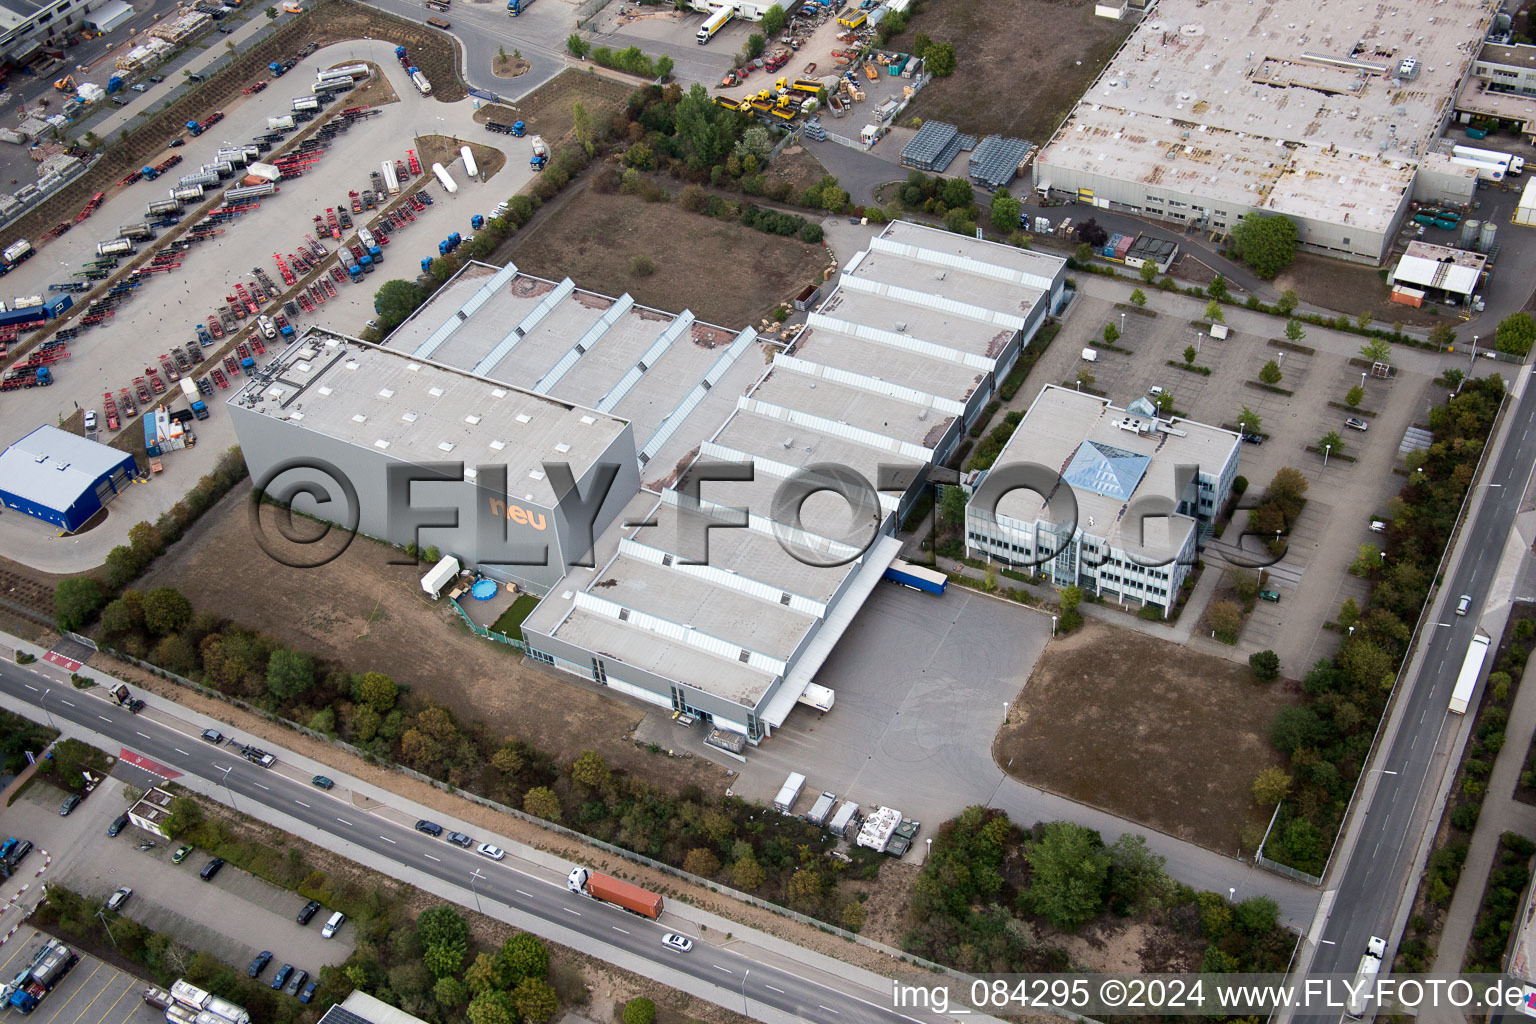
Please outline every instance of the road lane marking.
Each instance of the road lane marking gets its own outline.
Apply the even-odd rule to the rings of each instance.
[[[431,860],[435,862],[441,863],[441,859],[429,854],[425,854],[426,858]]]
[[[354,827],[352,823],[338,817],[334,819],[341,823],[350,827]]]
[[[574,910],[568,907],[562,907],[561,909],[576,916],[581,916],[580,912]]]
[[[37,688],[29,684],[22,684],[28,689],[37,692]]]
[[[379,838],[393,845],[398,845],[396,841],[386,836],[381,835]]]
[[[141,732],[136,732],[136,734],[145,739],[150,739],[149,735]]]
[[[515,889],[515,893],[516,892],[521,895],[528,898],[533,898],[531,894],[519,889]]]
[[[616,926],[612,926],[613,930],[627,935],[630,934],[627,930],[620,928]]]
[[[770,991],[780,994],[785,994],[785,991],[774,986],[765,984],[764,987]]]
[[[310,805],[299,800],[295,799],[295,803],[301,806],[306,808],[310,808]]]
[[[269,788],[264,785],[259,783],[255,783],[256,786],[264,790],[270,791]]]
[[[818,1008],[827,1012],[832,1013],[836,1015],[840,1015],[840,1011],[818,1004]]]
[[[97,715],[98,719],[111,723],[113,720],[105,716]]]
[[[711,966],[728,974],[734,973],[729,969],[722,966],[718,964],[711,964]]]
[[[173,748],[177,753],[186,756],[190,756],[187,752],[182,750],[178,748]]]
[[[60,697],[60,703],[70,707],[76,706],[72,703]]]

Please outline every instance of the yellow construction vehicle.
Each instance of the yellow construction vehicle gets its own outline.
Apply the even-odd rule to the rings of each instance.
[[[72,75],[68,75],[62,79],[58,80],[53,83],[55,89],[64,92],[72,92],[78,87]]]

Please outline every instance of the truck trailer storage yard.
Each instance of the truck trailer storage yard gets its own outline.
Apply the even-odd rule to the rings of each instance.
[[[354,41],[320,51],[311,58],[322,65],[369,59],[387,76],[401,99],[329,139],[329,148],[297,178],[283,178],[272,195],[234,194],[260,206],[242,210],[217,227],[222,233],[179,254],[180,265],[146,277],[99,327],[82,329],[68,344],[70,358],[52,367],[53,386],[11,390],[3,395],[7,423],[54,423],[94,408],[104,429],[103,390],[128,388],[167,351],[199,343],[199,330],[240,280],[249,283],[253,263],[277,279],[272,254],[301,250],[310,218],[355,190],[369,188],[368,167],[378,168],[382,155],[404,161],[422,111],[445,112],[444,130],[465,136],[475,129],[471,100],[452,105],[417,96],[386,43]],[[114,238],[122,225],[136,225],[172,217],[186,224],[221,193],[218,188],[178,190],[174,174],[111,189],[88,223],[41,246],[14,236],[5,243],[18,256],[8,274],[9,294],[51,295],[49,285],[82,280],[72,275],[97,256],[97,245],[138,250],[136,256],[122,256],[112,274],[162,248],[162,238],[139,242]],[[213,417],[196,425],[200,444],[164,457],[161,479],[177,486],[132,488],[120,498],[111,533],[164,513],[236,441],[227,417],[218,415],[223,391],[202,398]],[[268,133],[268,119],[292,116],[292,98],[309,84],[295,76],[230,105],[217,128],[164,153],[184,156],[178,171],[214,163],[219,150],[244,150],[246,141]],[[416,222],[392,234],[390,250],[403,270],[436,253],[436,242],[450,231],[468,229],[440,202],[415,214]],[[372,316],[376,276],[363,288],[340,287],[339,294],[304,317],[306,322],[356,334]],[[533,178],[520,159],[512,161],[485,186],[475,179],[456,183],[463,193],[493,187],[478,203],[489,209]],[[350,105],[345,98],[325,109],[313,127]],[[427,191],[441,201],[445,194],[429,173]],[[135,418],[119,418],[119,429],[141,429]],[[247,164],[246,175],[273,166],[269,163]],[[372,222],[376,213],[358,217],[358,227]],[[220,187],[239,184],[239,172]],[[165,159],[163,153],[145,160],[150,165]],[[75,295],[76,307],[86,304],[84,293]],[[323,246],[327,254],[336,251],[332,240]],[[281,150],[263,154],[270,162]],[[0,553],[25,557],[21,550]],[[209,375],[206,364],[195,375]]]

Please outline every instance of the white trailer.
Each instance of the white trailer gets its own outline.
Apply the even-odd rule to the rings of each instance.
[[[1461,668],[1450,700],[1449,709],[1452,713],[1462,714],[1466,713],[1475,690],[1489,649],[1490,637],[1479,630],[1474,636]]]
[[[460,154],[465,166],[466,173],[470,178],[474,178],[478,176],[478,171],[477,164],[469,146],[465,145],[461,147]]]
[[[400,185],[393,161],[383,161],[381,166],[384,181],[388,195],[397,195],[400,191]]]
[[[1453,147],[1452,154],[1456,157],[1464,157],[1490,163],[1502,163],[1507,166],[1509,174],[1518,176],[1523,173],[1524,161],[1522,157],[1496,151],[1461,145]]]
[[[291,115],[283,115],[281,116],[268,117],[267,122],[267,129],[271,131],[291,129],[295,127],[295,121]]]
[[[418,69],[411,72],[411,79],[420,94],[424,96],[432,94],[432,87],[430,82],[423,72]]]
[[[725,6],[716,10],[704,23],[697,32],[697,42],[701,45],[707,44],[732,16],[735,8],[729,6]]]
[[[296,112],[315,112],[320,109],[320,105],[317,99],[313,96],[300,96],[292,99],[292,110]]]
[[[835,813],[828,827],[830,832],[835,836],[845,838],[849,829],[856,817],[859,807],[857,803],[845,800]]]
[[[790,773],[774,800],[773,806],[782,813],[790,813],[806,782],[805,776],[800,773]]]
[[[1450,160],[1453,164],[1470,167],[1476,170],[1479,179],[1494,182],[1502,182],[1507,175],[1508,167],[1507,162],[1491,162],[1453,155]]]
[[[458,191],[458,187],[441,163],[433,163],[432,170],[434,175],[442,186],[449,194],[453,194]]]
[[[836,803],[836,795],[829,792],[822,792],[815,802],[806,819],[809,823],[819,827],[825,824]]]

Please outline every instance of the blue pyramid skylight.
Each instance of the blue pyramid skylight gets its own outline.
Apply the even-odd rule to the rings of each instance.
[[[1064,478],[1071,486],[1116,499],[1128,501],[1150,464],[1150,457],[1093,441],[1088,441],[1080,445],[1067,467]]]

